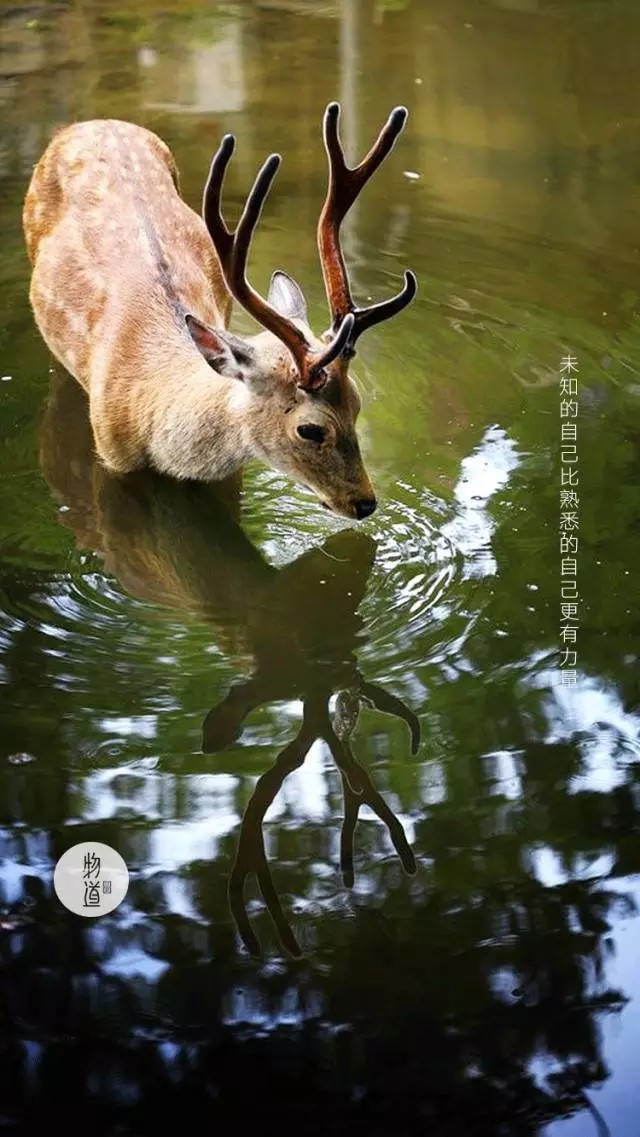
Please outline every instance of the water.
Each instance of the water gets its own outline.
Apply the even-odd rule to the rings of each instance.
[[[639,784],[638,632],[640,355],[637,183],[640,13],[626,0],[472,0],[214,5],[157,0],[2,6],[1,83],[0,527],[3,724],[0,739],[1,1123],[9,1133],[29,1132],[56,1116],[70,1131],[143,1134],[253,1117],[310,1132],[632,1135],[637,1131]],[[364,397],[361,436],[381,508],[358,530],[325,516],[305,492],[264,468],[247,471],[237,522],[213,491],[144,476],[116,483],[94,463],[83,395],[48,355],[30,316],[19,210],[31,170],[55,127],[76,118],[119,116],[150,125],[173,147],[187,199],[196,207],[211,154],[224,130],[240,140],[228,182],[229,210],[237,213],[257,166],[272,149],[285,158],[252,251],[252,277],[262,289],[276,266],[292,272],[305,288],[315,328],[327,320],[313,236],[326,178],[319,126],[325,104],[342,99],[346,148],[355,158],[396,102],[409,106],[409,128],[355,210],[344,237],[357,298],[389,296],[410,266],[421,282],[417,302],[397,319],[367,333],[354,368]],[[579,366],[579,624],[575,686],[560,685],[560,372],[568,353]],[[128,896],[112,916],[84,922],[63,909],[52,890],[53,865],[66,848],[89,839],[119,848],[132,873]]]

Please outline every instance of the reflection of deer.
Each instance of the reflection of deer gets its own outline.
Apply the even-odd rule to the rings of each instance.
[[[216,629],[217,638],[228,652],[251,659],[251,675],[233,685],[225,698],[206,715],[203,726],[203,752],[220,750],[238,738],[250,710],[270,701],[300,699],[304,707],[301,731],[258,782],[243,819],[236,863],[230,879],[230,906],[246,947],[253,951],[258,948],[244,909],[243,888],[246,875],[254,871],[285,948],[294,955],[300,951],[279,905],[265,857],[262,830],[263,815],[289,772],[301,765],[314,740],[325,741],[341,774],[345,803],[341,858],[345,884],[353,883],[353,836],[361,803],[367,803],[385,823],[406,870],[415,871],[415,862],[400,824],[353,755],[349,741],[363,704],[402,718],[409,726],[414,754],[419,742],[419,720],[401,701],[362,677],[353,651],[363,622],[356,612],[364,596],[375,553],[375,543],[368,535],[345,529],[279,570],[267,564],[233,518],[238,486],[225,486],[227,500],[212,487],[192,483],[182,484],[147,471],[121,478],[110,475],[93,455],[86,396],[67,378],[53,383],[41,430],[41,463],[55,495],[68,507],[61,517],[73,529],[78,543],[100,554],[106,566],[132,594],[198,614]],[[337,695],[333,722],[329,701]]]
[[[127,473],[149,466],[178,478],[209,482],[230,474],[257,456],[311,488],[327,508],[351,518],[365,518],[376,508],[375,495],[361,458],[355,427],[361,399],[347,369],[360,333],[402,310],[415,297],[416,279],[407,272],[403,290],[393,299],[363,308],[354,305],[340,243],[340,224],[363,188],[391,150],[406,121],[407,110],[396,107],[369,153],[355,169],[347,168],[338,134],[339,107],[332,103],[325,116],[324,139],[330,166],[329,187],[318,225],[318,243],[333,325],[320,339],[310,330],[305,300],[297,284],[283,272],[274,273],[266,301],[247,281],[245,271],[251,239],[281,159],[273,154],[259,172],[236,229],[230,233],[221,214],[222,185],[234,147],[234,137],[226,135],[213,161],[205,190],[202,221],[179,196],[176,166],[168,148],[155,134],[134,124],[107,119],[73,124],[57,134],[36,167],[25,200],[23,219],[27,249],[33,268],[30,296],[37,322],[50,349],[87,390],[96,446],[103,463],[114,472]],[[243,338],[226,331],[233,297],[263,326],[257,337]]]

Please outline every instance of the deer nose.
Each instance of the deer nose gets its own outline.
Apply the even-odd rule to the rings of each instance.
[[[368,498],[355,501],[355,510],[357,519],[360,520],[370,516],[375,511],[377,504],[376,498]]]

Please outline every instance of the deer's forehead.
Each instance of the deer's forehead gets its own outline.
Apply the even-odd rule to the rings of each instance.
[[[319,394],[322,399],[339,417],[349,416],[353,417],[360,408],[360,398],[356,384],[348,375],[338,370],[331,375],[329,381]]]
[[[324,387],[314,392],[307,392],[298,386],[298,370],[292,355],[279,339],[268,330],[246,340],[251,346],[254,357],[263,376],[273,382],[279,392],[286,394],[289,411],[293,400],[296,410],[308,413],[310,418],[319,421],[334,420],[338,429],[346,423],[352,423],[360,408],[361,402],[356,383],[345,372],[343,360],[329,367],[329,379]],[[309,342],[313,349],[322,347],[321,341],[309,334]],[[303,328],[302,321],[296,321]]]
[[[310,395],[299,391],[298,398],[298,413],[296,417],[306,418],[310,421],[325,425],[333,425],[337,435],[345,434],[349,436],[354,433],[356,409],[343,386],[333,391],[330,382],[322,391]]]

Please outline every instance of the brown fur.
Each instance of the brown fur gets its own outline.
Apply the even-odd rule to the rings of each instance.
[[[282,343],[267,330],[243,341],[226,333],[232,303],[205,223],[179,197],[177,172],[169,149],[155,134],[128,122],[98,120],[69,126],[56,135],[34,171],[25,202],[23,218],[27,249],[33,268],[30,296],[36,320],[48,347],[89,393],[91,422],[98,455],[108,469],[123,474],[149,465],[178,479],[213,481],[226,477],[252,458],[260,458],[312,489],[327,507],[350,518],[358,515],[357,502],[373,501],[373,490],[361,459],[354,425],[361,402],[341,359],[329,367],[329,379],[322,391],[309,393],[297,387],[294,361]],[[186,322],[187,314],[207,327],[211,338],[222,345],[214,368],[205,358]],[[323,443],[301,439],[296,428],[302,424],[320,425],[325,433]],[[312,345],[322,346],[301,317],[297,321]]]

